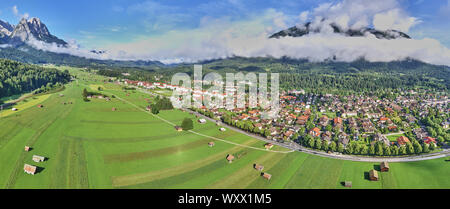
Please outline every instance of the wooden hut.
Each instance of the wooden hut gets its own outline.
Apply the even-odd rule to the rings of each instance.
[[[216,144],[213,142],[209,142],[208,145],[210,147],[212,147]]]
[[[35,155],[33,155],[32,160],[35,162],[43,162],[45,159],[46,158],[41,156]]]
[[[40,104],[36,107],[41,108],[43,108],[43,106],[44,105]]]
[[[264,168],[265,167],[259,164],[254,164],[253,168],[254,166],[254,170],[255,169],[259,171],[263,171]]]
[[[229,163],[233,163],[232,162],[235,158],[233,155],[229,154],[228,154],[226,158]]]
[[[378,172],[375,170],[370,170],[369,173],[369,179],[372,181],[378,181],[379,179]]]
[[[218,129],[222,132],[227,131],[225,130],[227,129],[223,128]]]
[[[112,111],[116,111],[117,110],[114,106],[112,109]]]
[[[24,149],[27,153],[28,152],[30,151],[30,147],[29,146],[25,146]]]
[[[380,171],[383,172],[388,172],[389,170],[389,166],[388,162],[382,162],[380,165]]]
[[[27,164],[25,164],[24,167],[24,172],[28,174],[34,175],[36,172],[37,168],[38,167]]]
[[[270,180],[272,175],[267,173],[262,173],[262,177],[268,180]]]
[[[352,187],[352,182],[350,181],[345,181],[344,184],[345,187]]]
[[[179,126],[175,126],[175,128],[174,126],[175,130],[179,132],[183,131],[183,128]]]
[[[265,143],[265,148],[268,150],[272,148],[273,148],[274,145],[271,143],[267,143],[266,145]]]

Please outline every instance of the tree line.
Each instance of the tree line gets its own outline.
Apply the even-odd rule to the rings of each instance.
[[[49,69],[34,65],[25,64],[10,60],[0,59],[0,98],[9,96],[17,94],[21,94],[35,90],[39,90],[41,92],[45,91],[55,86],[59,86],[70,81],[70,75],[68,71],[60,71],[56,69]]]

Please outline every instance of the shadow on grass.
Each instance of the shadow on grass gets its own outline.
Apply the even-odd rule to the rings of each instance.
[[[37,166],[36,169],[35,175],[36,174],[38,174],[42,172],[45,168]]]
[[[370,179],[369,172],[364,172],[364,179],[370,181]]]
[[[380,165],[374,165],[373,168],[374,166],[374,170],[381,172],[381,169]]]

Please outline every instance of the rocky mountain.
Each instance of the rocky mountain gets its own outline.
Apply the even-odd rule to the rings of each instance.
[[[48,29],[45,24],[41,22],[40,18],[32,18],[28,20],[23,18],[19,23],[14,29],[9,37],[10,39],[9,43],[15,46],[22,45],[22,44],[32,40],[32,39],[49,43],[55,43],[61,46],[65,46],[68,44],[63,40],[58,38],[50,33]]]
[[[9,38],[11,34],[14,29],[14,27],[7,22],[0,20],[0,44],[6,44],[9,40]]]
[[[347,36],[355,37],[359,37],[364,36],[368,34],[372,34],[379,39],[392,39],[403,38],[410,39],[411,37],[404,33],[396,30],[390,30],[382,31],[371,28],[367,28],[367,27],[359,29],[343,29],[336,24],[331,23],[327,25],[329,25],[335,34],[336,33],[343,34]],[[288,36],[291,37],[300,37],[312,33],[319,33],[324,31],[323,24],[315,25],[309,22],[305,24],[300,26],[295,26],[282,31],[276,33],[270,36],[270,38],[279,38]]]

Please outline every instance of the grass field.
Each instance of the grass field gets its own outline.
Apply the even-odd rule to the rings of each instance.
[[[325,158],[297,152],[287,153],[276,153],[252,149],[216,140],[214,148],[206,146],[211,139],[187,132],[176,132],[174,127],[142,110],[148,105],[146,98],[153,99],[148,95],[135,91],[125,91],[115,84],[104,83],[104,78],[69,68],[70,73],[77,75],[78,81],[68,84],[63,92],[64,97],[58,97],[59,92],[39,101],[45,108],[38,108],[33,104],[17,113],[0,118],[0,188],[278,188],[344,188],[340,182],[353,181],[353,188],[450,188],[450,168],[444,158],[440,159],[407,163],[391,163],[391,172],[380,174],[380,181],[374,182],[367,180],[367,171],[378,167],[376,163],[353,162]],[[262,148],[263,142],[233,131],[220,132],[215,123],[200,124],[194,121],[194,131],[243,145]],[[85,87],[94,90],[102,85],[102,93],[117,96],[109,102],[101,99],[93,99],[89,102],[83,102],[81,92]],[[186,116],[197,120],[193,115],[177,110],[161,112],[158,116],[178,125]],[[265,166],[264,171],[273,175],[270,181],[264,180],[253,167],[254,162]],[[23,172],[24,163],[35,165],[39,167],[37,175],[32,176]],[[49,158],[44,162],[36,163],[30,159],[35,154]],[[233,154],[237,159],[231,164],[225,160],[226,154]],[[24,145],[34,148],[29,152],[23,152]],[[118,99],[121,98],[139,107],[138,108]],[[277,146],[275,150],[286,150]],[[112,112],[113,107],[118,110]]]

